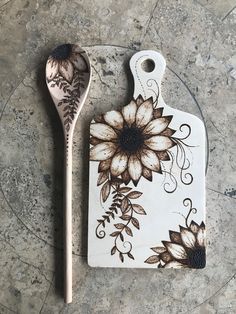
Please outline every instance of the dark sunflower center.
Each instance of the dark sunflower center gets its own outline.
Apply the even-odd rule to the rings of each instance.
[[[119,144],[121,149],[126,152],[130,153],[134,153],[141,149],[144,143],[144,138],[141,130],[136,127],[125,127],[121,132],[119,138]]]
[[[189,261],[190,267],[200,269],[200,268],[204,268],[206,263],[205,258],[206,260],[205,251],[205,247],[195,247],[192,251],[191,249],[187,252]]]
[[[72,48],[71,44],[65,44],[61,45],[57,47],[52,51],[51,56],[55,59],[59,60],[63,60],[68,59],[71,54]]]

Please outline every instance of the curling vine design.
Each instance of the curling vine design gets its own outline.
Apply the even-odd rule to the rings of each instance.
[[[118,180],[114,182],[108,180],[104,183],[101,195],[103,203],[106,201],[110,193],[112,194],[112,202],[109,208],[102,217],[103,218],[97,220],[98,224],[96,228],[96,236],[100,239],[104,238],[106,234],[105,230],[106,224],[111,222],[111,220],[119,219],[119,222],[114,223],[115,230],[109,235],[114,238],[114,245],[111,250],[111,255],[118,253],[121,262],[124,262],[124,255],[134,260],[134,257],[131,252],[132,250],[132,245],[130,241],[126,240],[127,237],[133,237],[133,228],[140,229],[140,224],[137,215],[147,215],[143,207],[134,201],[140,197],[143,193],[126,186],[122,186],[122,182]]]

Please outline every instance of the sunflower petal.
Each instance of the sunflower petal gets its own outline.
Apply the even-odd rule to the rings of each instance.
[[[142,166],[140,161],[135,155],[131,155],[128,162],[128,169],[130,176],[133,181],[135,186],[136,186],[141,176],[142,172]]]
[[[113,159],[109,158],[111,159],[107,159],[100,162],[98,167],[98,171],[99,173],[109,169],[111,164],[111,160]]]
[[[196,239],[193,233],[187,229],[182,227],[180,227],[180,231],[181,237],[182,240],[184,245],[189,248],[194,248],[196,241]]]
[[[137,111],[136,116],[136,124],[138,127],[142,127],[147,125],[150,121],[152,119],[153,113],[153,103],[152,98],[149,98],[141,104]]]
[[[104,114],[104,120],[111,126],[117,129],[122,129],[123,127],[123,118],[120,112],[118,111],[112,110],[114,111],[110,111]]]
[[[113,176],[118,176],[123,172],[124,172],[127,167],[128,161],[128,155],[123,152],[117,152],[119,153],[115,154],[112,160],[111,165],[111,172]]]
[[[176,269],[181,268],[186,268],[187,266],[177,261],[172,261],[168,263],[163,267],[166,268],[178,268]]]
[[[89,141],[90,144],[93,145],[93,146],[98,144],[102,142],[103,141],[94,137],[91,137]]]
[[[192,220],[190,224],[190,228],[192,232],[196,234],[197,233],[199,229],[199,225],[195,222]]]
[[[187,259],[187,255],[185,250],[181,245],[172,243],[171,242],[163,241],[163,243],[169,252],[174,258],[179,259]]]
[[[160,133],[165,130],[168,125],[169,125],[170,121],[168,117],[164,117],[156,119],[155,119],[149,122],[147,126],[145,128],[143,132],[148,135],[156,135]]]
[[[105,124],[101,123],[91,123],[90,128],[90,134],[95,137],[102,140],[107,141],[112,140],[117,138],[117,135],[113,128]]]
[[[128,170],[125,170],[121,175],[123,181],[126,185],[130,182],[131,178],[129,174]]]
[[[101,115],[96,116],[94,119],[95,122],[100,123],[104,123],[105,122],[104,119],[103,114],[99,114]]]
[[[164,108],[162,107],[163,108],[158,108],[153,110],[153,117],[156,119],[162,117],[163,111]]]
[[[200,226],[200,228],[197,234],[197,240],[200,246],[205,246],[205,231],[204,227]]]
[[[146,140],[145,139],[145,144],[150,148],[153,150],[161,151],[166,150],[174,146],[176,144],[169,138],[164,136],[160,136],[156,135],[158,136],[153,136],[150,138]]]
[[[158,151],[160,152],[156,152],[159,159],[163,161],[167,161],[170,160],[170,157],[167,151]]]
[[[142,172],[142,176],[146,178],[147,180],[152,181],[152,171],[149,169],[145,167],[143,167]]]
[[[164,253],[162,252],[166,252],[166,248],[164,247],[159,247],[161,246],[157,247],[152,247],[151,249],[155,252],[159,254]]]
[[[136,105],[135,101],[131,101],[129,104],[122,108],[122,113],[125,120],[128,125],[130,126],[135,122],[135,118],[137,109],[137,105]]]
[[[144,261],[144,263],[153,264],[155,264],[159,262],[160,260],[158,255],[153,255],[151,256]]]
[[[58,71],[58,62],[51,57],[50,56],[48,62],[47,60],[46,73],[46,77],[48,81],[50,81],[57,75]]]
[[[179,232],[171,231],[170,229],[169,233],[171,242],[173,243],[182,244],[182,241],[181,236]]]
[[[163,131],[162,131],[160,135],[167,136],[167,137],[171,137],[176,131],[170,128],[167,128]]]
[[[73,64],[74,64],[75,68],[79,70],[81,72],[88,72],[88,68],[87,63],[82,55],[78,53],[72,53],[72,57],[70,59]]]
[[[76,54],[80,53],[78,54],[85,53],[85,51],[79,46],[75,44],[73,44],[72,47],[72,53]]]
[[[172,255],[168,252],[166,252],[168,251],[164,252],[159,255],[161,260],[166,263],[170,262],[172,259],[173,261],[173,259]]]
[[[153,171],[159,171],[160,169],[160,162],[156,154],[151,150],[147,149],[143,149],[141,153],[141,160],[143,165],[147,168]]]
[[[117,147],[114,143],[108,142],[104,142],[92,147],[90,150],[90,160],[99,161],[106,160],[112,157],[114,154],[117,148]]]
[[[64,60],[59,63],[59,72],[64,79],[70,83],[71,83],[73,78],[74,72],[73,66],[71,62],[68,60]]]
[[[144,100],[141,94],[140,94],[135,101],[138,107],[139,106],[144,102]]]

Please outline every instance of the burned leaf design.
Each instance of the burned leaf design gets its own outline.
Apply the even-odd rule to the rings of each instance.
[[[134,217],[132,217],[131,221],[134,226],[138,229],[140,229],[140,227],[138,219],[137,219]]]
[[[127,196],[127,198],[134,199],[136,199],[140,197],[143,193],[142,192],[134,191],[132,192],[130,192]]]
[[[116,252],[116,246],[114,246],[111,250],[111,255],[114,255]]]
[[[124,262],[124,257],[122,253],[120,251],[119,256],[119,257],[122,263]]]
[[[128,251],[127,255],[129,258],[134,260],[134,256],[129,252]]]
[[[146,215],[146,213],[142,206],[138,204],[133,204],[133,210],[138,214],[142,215]]]
[[[127,198],[126,197],[124,198],[123,199],[121,203],[121,211],[124,213],[128,211],[126,210],[129,210],[128,206],[129,208],[129,203]]]
[[[106,234],[104,229],[107,223],[111,222],[111,219],[118,220],[119,218],[119,222],[114,223],[115,230],[110,235],[114,240],[114,245],[111,250],[111,255],[118,253],[120,260],[124,261],[125,254],[129,259],[135,259],[131,252],[132,248],[131,242],[127,241],[124,247],[125,237],[133,237],[132,227],[139,231],[140,227],[140,224],[138,220],[134,215],[144,215],[146,214],[142,206],[137,204],[133,204],[133,200],[141,197],[142,193],[138,191],[132,191],[132,188],[124,186],[121,186],[122,183],[116,181],[107,180],[103,185],[101,193],[103,200],[109,195],[113,195],[111,204],[108,211],[106,211],[102,218],[97,220],[98,224],[96,230],[96,236],[101,239],[104,238]]]
[[[78,84],[77,79],[78,75],[80,77],[80,81],[82,80],[84,81],[83,74],[81,74],[77,71],[74,71],[74,77],[72,83],[72,85],[64,85],[63,90],[63,91],[67,93],[63,99],[58,103],[58,107],[63,106],[63,110],[64,114],[63,116],[64,120],[64,124],[66,128],[66,131],[69,132],[70,128],[71,125],[77,113],[79,105],[79,101],[81,94],[83,88],[84,90],[84,85]]]
[[[104,172],[100,172],[98,178],[97,182],[97,186],[101,185],[103,183],[109,179],[109,175],[108,171],[102,171]]]
[[[120,234],[119,233],[119,232],[114,232],[110,234],[111,237],[115,237]]]
[[[119,252],[119,257],[121,253],[123,262],[125,255],[131,259],[134,259],[134,257],[131,253],[132,249],[132,245],[131,242],[126,240],[126,246],[122,245],[119,241],[124,242],[125,240],[125,236],[133,237],[132,226],[139,230],[140,226],[138,219],[133,215],[138,213],[134,211],[134,206],[139,204],[132,204],[132,200],[141,197],[142,193],[138,191],[132,191],[129,189],[124,190],[123,188],[119,188],[119,194],[122,195],[123,199],[121,203],[121,209],[122,215],[118,217],[126,223],[117,223],[113,226],[118,230],[111,233],[110,236],[115,237],[114,243],[116,248],[115,252]],[[143,208],[141,206],[139,207],[143,209],[139,213],[143,215],[146,214]],[[122,203],[125,204],[125,210],[122,209]],[[123,194],[122,191],[124,191],[129,194]]]
[[[105,202],[109,196],[110,195],[111,187],[110,183],[108,180],[107,183],[106,181],[102,187],[101,191],[102,201]]]
[[[126,228],[124,228],[126,232],[129,236],[133,236],[132,230],[127,226],[124,227]],[[132,222],[132,219],[131,220]]]
[[[119,192],[122,193],[126,193],[130,191],[131,190],[133,189],[129,187],[123,187],[119,189]]]
[[[66,81],[65,80],[63,77],[59,76],[58,76],[54,78],[50,86],[54,88],[56,86],[60,89],[64,90],[63,91],[63,92],[67,92],[70,88],[70,84]]]
[[[122,196],[118,191],[116,187],[110,183],[110,181],[107,181],[107,183],[109,183],[111,189],[112,188],[115,190],[111,193],[113,194],[112,201],[111,206],[110,204],[109,210],[104,213],[106,214],[102,216],[102,219],[99,219],[97,220],[98,224],[96,228],[96,236],[101,239],[105,237],[106,234],[104,230],[100,230],[101,227],[105,228],[106,224],[106,223],[110,223],[110,221],[115,219],[115,215],[117,215],[120,210],[120,204],[122,200]],[[110,190],[109,193],[110,195]]]
[[[115,228],[119,229],[123,229],[125,226],[125,225],[121,223],[116,223],[118,224],[114,224]]]

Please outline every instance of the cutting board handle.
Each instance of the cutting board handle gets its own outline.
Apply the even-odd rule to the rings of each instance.
[[[162,107],[166,106],[161,95],[161,84],[162,78],[164,74],[166,66],[166,62],[163,56],[159,53],[155,51],[149,50],[145,50],[134,54],[130,60],[130,67],[134,80],[134,100],[140,95],[145,99],[152,97],[155,102],[155,106]]]

